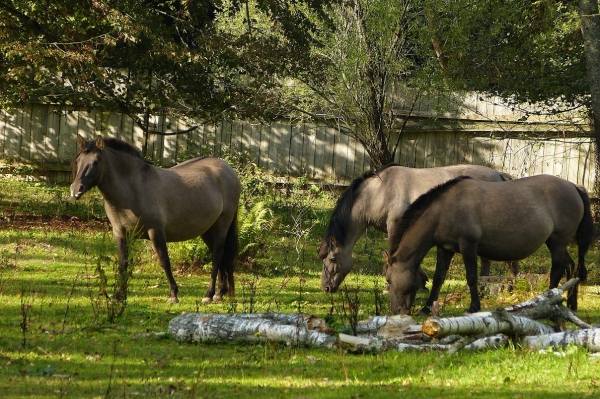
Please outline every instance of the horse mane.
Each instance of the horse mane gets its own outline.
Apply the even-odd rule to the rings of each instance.
[[[336,203],[325,235],[322,240],[318,255],[323,260],[329,251],[330,237],[333,237],[339,244],[344,245],[347,237],[347,233],[350,216],[353,205],[357,198],[356,192],[363,182],[371,177],[376,176],[384,170],[390,167],[400,165],[392,163],[375,170],[368,171],[361,177],[357,178],[351,182],[349,186],[342,194]]]
[[[112,137],[104,137],[103,140],[105,146],[112,149],[116,151],[125,153],[142,160],[148,164],[151,164],[151,162],[143,158],[140,151],[134,146],[120,139]],[[76,173],[77,160],[80,154],[85,153],[96,151],[100,151],[99,150],[96,145],[96,140],[85,141],[84,147],[80,148],[78,152],[71,162],[71,166],[73,177]]]
[[[390,254],[394,254],[406,232],[412,227],[429,206],[443,194],[462,180],[471,179],[471,177],[469,176],[462,175],[435,186],[427,192],[419,197],[412,203],[408,207],[401,217],[398,223],[398,227],[394,229],[394,233],[389,237],[389,242]]]
[[[110,148],[116,151],[123,152],[138,158],[143,159],[142,154],[141,156],[141,151],[131,144],[124,141],[120,139],[112,137],[107,137],[103,139],[105,146]]]

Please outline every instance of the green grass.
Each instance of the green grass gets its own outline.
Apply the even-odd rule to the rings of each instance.
[[[253,262],[243,265],[236,274],[237,298],[218,304],[200,305],[209,277],[205,267],[190,262],[190,244],[169,244],[180,292],[180,304],[167,304],[168,284],[148,242],[138,242],[126,312],[112,324],[107,316],[111,303],[100,295],[98,267],[102,267],[111,283],[116,251],[108,225],[104,220],[97,190],[82,203],[67,199],[67,187],[11,181],[0,182],[1,221],[0,226],[0,397],[78,398],[155,397],[195,398],[210,397],[233,398],[386,398],[398,396],[432,398],[534,398],[597,397],[600,393],[600,359],[579,348],[572,347],[563,352],[534,352],[515,347],[478,353],[461,352],[457,354],[388,352],[374,355],[355,355],[339,350],[311,349],[272,343],[237,345],[215,344],[181,344],[165,333],[171,319],[185,312],[225,313],[254,311],[303,312],[326,318],[338,330],[348,323],[342,312],[341,293],[330,297],[320,290],[320,261],[315,257],[320,235],[324,232],[334,196],[296,197],[277,194],[263,198],[275,212],[275,221]],[[356,269],[346,278],[346,292],[359,298],[361,319],[375,314],[375,292],[383,288],[381,249],[385,247],[382,235],[371,231],[355,246]],[[469,305],[461,260],[455,258],[441,296],[444,315],[460,315]],[[589,253],[590,284],[583,287],[579,315],[586,321],[600,324],[600,279],[595,269],[596,247]],[[543,282],[535,287],[525,287],[482,301],[484,308],[507,305],[530,298],[546,287]],[[524,272],[547,273],[549,258],[543,250],[520,265]],[[433,275],[434,259],[431,252],[423,263],[426,270]],[[495,266],[493,273],[504,274],[502,266]]]

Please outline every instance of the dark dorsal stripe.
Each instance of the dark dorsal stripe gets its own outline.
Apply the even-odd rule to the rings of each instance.
[[[340,245],[344,245],[347,238],[348,228],[350,221],[352,209],[354,204],[358,198],[357,191],[364,181],[377,175],[387,168],[400,165],[391,163],[375,171],[368,171],[362,176],[352,181],[347,189],[342,194],[336,203],[328,227],[325,237],[323,237],[319,252],[319,256],[322,260],[329,251],[330,237],[334,238]]]
[[[394,254],[405,234],[409,229],[419,218],[428,207],[443,194],[462,180],[469,179],[472,177],[463,175],[436,186],[415,200],[406,210],[403,214],[398,223],[398,226],[390,237],[390,254]]]

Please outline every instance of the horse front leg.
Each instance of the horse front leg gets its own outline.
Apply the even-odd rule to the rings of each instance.
[[[481,307],[477,284],[478,280],[477,267],[477,243],[463,240],[459,241],[459,245],[465,266],[467,284],[469,288],[471,299],[471,303],[467,313],[475,313],[480,311]]]
[[[128,270],[128,262],[129,258],[128,253],[128,244],[126,238],[119,234],[114,233],[114,237],[117,245],[118,253],[118,258],[119,262],[117,279],[118,278],[117,284],[115,292],[115,300],[119,303],[123,303],[127,300],[128,282],[129,273]]]
[[[440,291],[445,279],[452,259],[455,254],[441,247],[437,247],[436,250],[437,253],[436,258],[436,267],[432,283],[432,289],[424,307],[418,313],[422,315],[428,315],[432,312],[433,303],[438,300]]]
[[[170,291],[170,295],[167,302],[174,303],[178,303],[178,287],[173,276],[167,247],[165,234],[163,230],[155,229],[150,229],[148,232],[149,237],[156,251],[160,264],[164,271],[168,280]]]
[[[490,275],[491,261],[488,259],[482,257],[481,259],[481,263],[480,276],[488,276]]]

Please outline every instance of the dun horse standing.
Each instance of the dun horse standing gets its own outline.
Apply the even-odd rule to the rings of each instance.
[[[71,196],[78,199],[94,186],[98,187],[104,199],[106,213],[111,223],[118,249],[119,261],[119,272],[122,283],[116,293],[116,300],[126,300],[128,257],[128,235],[151,240],[157,253],[160,263],[166,274],[170,289],[169,302],[178,302],[178,287],[173,277],[166,242],[182,241],[201,236],[212,254],[212,267],[211,280],[203,302],[219,300],[227,293],[233,298],[235,292],[234,283],[234,264],[238,251],[237,214],[241,186],[235,171],[224,161],[214,158],[194,158],[168,169],[158,168],[145,161],[135,147],[118,139],[98,136],[96,140],[86,142],[79,134],[77,139],[79,150],[72,163],[74,180],[71,186]],[[218,290],[214,287],[218,276],[219,282]]]
[[[431,190],[419,198],[407,209],[390,238],[390,251],[386,260],[386,277],[390,286],[391,309],[395,313],[410,313],[419,283],[418,268],[429,249],[437,245],[439,255],[431,292],[424,309],[425,313],[437,298],[453,255],[460,252],[464,261],[471,298],[469,312],[480,311],[480,302],[477,290],[477,256],[500,261],[520,260],[531,255],[544,243],[551,253],[550,288],[555,288],[566,271],[569,278],[572,273],[585,282],[587,273],[583,259],[593,239],[593,222],[590,210],[590,200],[585,190],[564,179],[548,175],[539,175],[521,179],[497,183],[491,183],[463,177],[456,178]],[[574,264],[567,251],[567,246],[575,234],[578,247],[578,259],[577,270],[573,270]],[[568,304],[574,311],[577,306],[577,293],[575,289],[569,296]]]
[[[498,182],[511,179],[508,175],[484,166],[472,165],[459,165],[430,168],[410,168],[394,164],[390,164],[374,172],[368,172],[363,177],[355,179],[338,200],[331,217],[326,235],[322,239],[318,255],[323,264],[321,280],[322,291],[335,293],[352,267],[352,250],[358,239],[369,225],[388,233],[388,237],[394,235],[397,221],[412,202],[435,186],[461,175],[467,175],[480,180]],[[488,275],[490,264],[488,260],[482,259],[482,275]],[[516,261],[510,265],[514,275],[518,273]]]

